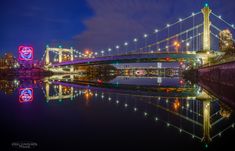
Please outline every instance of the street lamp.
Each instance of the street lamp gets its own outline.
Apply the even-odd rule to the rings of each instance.
[[[186,51],[190,51],[189,50],[190,43],[188,41],[186,44]]]
[[[137,51],[137,45],[138,39],[137,38],[133,38],[135,39],[133,40],[135,44],[135,51]]]
[[[158,40],[158,34],[156,34],[160,31],[157,29],[154,30],[154,31],[156,35],[155,39],[156,37],[156,43]],[[159,43],[157,43],[156,47],[156,51],[158,49],[159,45]]]
[[[104,53],[104,50],[101,51],[102,57]]]
[[[118,45],[116,46],[117,52],[117,54],[119,54],[119,50],[120,46]]]
[[[145,44],[145,48],[147,48],[147,39],[148,35],[146,34],[144,34]]]
[[[110,48],[108,48],[109,55],[111,54],[109,53],[113,50]]]
[[[128,46],[127,48],[128,45],[128,42],[125,42],[124,45],[126,48],[126,55],[127,53]]]

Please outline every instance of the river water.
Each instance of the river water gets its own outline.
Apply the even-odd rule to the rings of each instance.
[[[30,148],[39,150],[58,149],[62,150],[83,149],[92,149],[90,148],[115,150],[113,149],[123,150],[127,148],[133,149],[152,150],[164,149],[165,150],[189,150],[206,150],[215,149],[219,147],[227,148],[233,146],[232,141],[234,138],[234,108],[228,104],[218,99],[202,87],[178,77],[118,77],[105,81],[100,80],[87,82],[76,77],[68,76],[54,76],[47,78],[34,80],[28,79],[0,80],[1,134],[1,148],[13,150]]]

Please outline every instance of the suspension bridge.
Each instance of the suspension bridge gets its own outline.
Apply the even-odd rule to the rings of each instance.
[[[235,29],[234,25],[227,22],[220,16],[216,14],[209,8],[208,4],[207,3],[199,12],[193,13],[191,15],[184,18],[180,18],[174,23],[170,24],[166,24],[166,26],[160,29],[155,29],[153,33],[145,34],[142,37],[136,38],[128,42],[128,40],[121,45],[116,45],[112,47],[98,51],[86,51],[84,52],[76,50],[71,47],[70,49],[66,49],[61,46],[58,48],[52,48],[47,46],[43,56],[41,60],[44,64],[45,68],[54,72],[59,72],[64,70],[65,68],[70,70],[67,72],[74,72],[74,65],[86,65],[109,64],[134,63],[155,62],[183,62],[195,66],[199,66],[208,63],[210,57],[218,56],[224,54],[218,49],[220,39],[219,34],[222,30],[228,28]],[[51,59],[50,53],[54,53],[54,59]],[[227,27],[218,27],[222,23]],[[211,20],[211,15],[214,20]]]

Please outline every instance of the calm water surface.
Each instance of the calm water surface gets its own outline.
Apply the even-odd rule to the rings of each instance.
[[[66,79],[55,77],[38,80],[24,80],[20,79],[10,80],[0,80],[1,84],[0,88],[1,126],[1,148],[8,150],[15,150],[19,149],[19,144],[26,143],[31,144],[31,148],[40,150],[53,149],[67,150],[78,149],[89,149],[91,148],[112,150],[117,149],[123,150],[127,148],[144,150],[149,149],[156,150],[161,149],[170,150],[175,149],[187,150],[213,150],[219,147],[227,148],[233,146],[232,141],[234,138],[234,116],[233,107],[216,98],[198,85],[186,81],[177,77],[172,78],[152,77],[118,77],[107,82],[99,81],[98,83],[82,82],[75,79]]]

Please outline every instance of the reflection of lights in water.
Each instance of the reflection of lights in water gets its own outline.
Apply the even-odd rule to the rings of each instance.
[[[188,101],[186,104],[187,109],[188,108],[189,108],[190,105]]]
[[[137,111],[137,108],[134,108],[134,111]]]
[[[180,107],[180,103],[177,97],[173,104],[173,109],[176,111],[178,111]]]
[[[180,84],[184,84],[184,81],[182,80],[179,81]]]
[[[225,118],[229,118],[231,114],[231,112],[227,110],[221,109],[219,112],[221,116]]]
[[[162,83],[162,77],[158,77],[157,79],[157,83],[160,84]]]
[[[146,112],[144,112],[144,115],[147,116],[149,114]]]
[[[170,100],[166,99],[166,103],[170,102],[168,101]]]
[[[155,117],[155,121],[158,121],[158,117]]]
[[[84,92],[85,100],[87,101],[91,100],[90,99],[93,95],[94,94],[90,91],[92,90],[86,89]]]
[[[19,89],[19,101],[20,103],[31,102],[33,101],[33,89],[31,88],[23,88]]]

